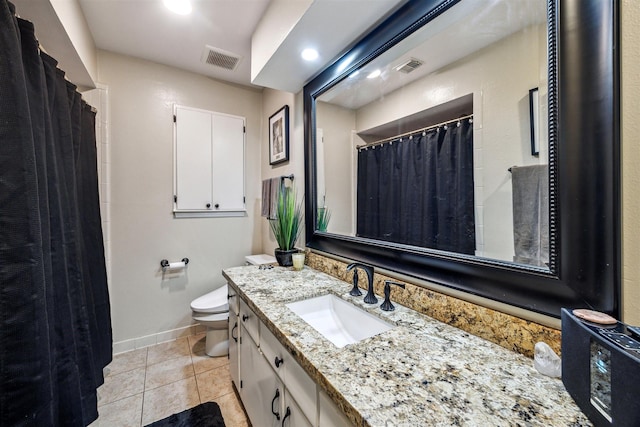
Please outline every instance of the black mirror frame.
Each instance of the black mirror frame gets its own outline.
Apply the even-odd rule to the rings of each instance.
[[[315,99],[348,75],[445,11],[460,0],[423,0],[408,2],[304,87],[304,101],[306,246],[315,250],[362,262],[469,293],[558,318],[562,308],[591,308],[620,318],[621,221],[620,214],[619,58],[619,0],[548,0],[549,47],[550,239],[550,271],[522,265],[371,240],[316,231]]]

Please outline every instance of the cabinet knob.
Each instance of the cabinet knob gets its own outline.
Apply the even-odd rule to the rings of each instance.
[[[219,208],[219,204],[217,203],[213,206],[217,209]]]
[[[209,204],[208,202],[206,205],[206,208],[210,208],[211,206],[210,202]]]
[[[274,362],[276,367],[279,368],[279,367],[283,362],[284,361],[283,358],[279,358],[277,355]]]
[[[244,315],[243,313],[242,318],[243,322],[247,322],[246,321],[249,317],[248,315]]]

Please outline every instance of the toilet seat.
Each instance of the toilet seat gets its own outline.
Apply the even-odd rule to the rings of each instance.
[[[228,317],[229,306],[228,303],[228,285],[226,284],[221,287],[196,299],[191,302],[191,310],[198,313],[220,313]],[[194,319],[199,320],[199,319],[194,316]],[[216,320],[223,320],[221,319],[213,319]]]

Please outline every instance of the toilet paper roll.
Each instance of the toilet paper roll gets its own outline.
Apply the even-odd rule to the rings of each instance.
[[[172,271],[184,268],[186,265],[186,263],[182,261],[178,262],[172,262],[168,264],[167,270]]]

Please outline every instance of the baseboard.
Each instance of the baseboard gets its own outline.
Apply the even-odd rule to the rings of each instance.
[[[154,334],[144,336],[117,342],[113,343],[113,353],[114,355],[154,345],[165,342],[171,341],[205,332],[207,329],[199,324],[193,324],[193,325],[161,332]]]

